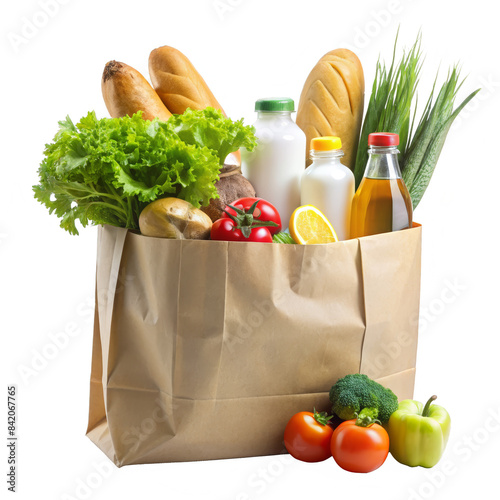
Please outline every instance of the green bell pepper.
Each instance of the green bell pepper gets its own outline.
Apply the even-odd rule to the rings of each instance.
[[[430,468],[438,463],[446,446],[449,437],[451,420],[448,412],[442,407],[431,403],[437,398],[433,395],[427,402],[425,406],[420,402],[412,400],[404,400],[399,403],[398,408],[391,416],[388,423],[388,432],[390,440],[390,451],[394,458],[401,463],[412,467],[419,466]]]

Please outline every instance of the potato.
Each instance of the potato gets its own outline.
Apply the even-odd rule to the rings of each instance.
[[[146,236],[175,239],[208,239],[212,226],[212,222],[209,216],[186,201],[176,198],[165,198],[156,200],[145,207],[141,213],[139,219],[139,225],[141,233]]]

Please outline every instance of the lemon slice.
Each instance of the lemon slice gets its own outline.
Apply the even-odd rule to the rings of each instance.
[[[337,242],[338,238],[334,229],[324,214],[318,209],[311,205],[304,205],[296,209],[293,213],[290,220],[289,229],[291,235],[297,244],[320,244]]]

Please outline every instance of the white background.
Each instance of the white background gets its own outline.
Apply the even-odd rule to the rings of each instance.
[[[454,1],[291,1],[245,0],[199,1],[58,0],[49,19],[43,17],[40,0],[4,1],[1,10],[2,79],[0,232],[2,353],[2,392],[9,383],[19,386],[19,454],[18,499],[133,498],[275,499],[300,497],[398,499],[473,498],[498,486],[500,430],[500,394],[498,383],[498,194],[499,177],[498,146],[498,109],[500,89],[498,18],[491,1],[479,0],[465,5]],[[114,59],[128,63],[146,75],[149,51],[163,44],[175,46],[191,59],[229,115],[252,124],[254,99],[271,95],[288,95],[297,101],[308,73],[324,52],[350,44],[364,64],[368,100],[378,53],[390,60],[397,25],[401,25],[400,45],[410,45],[422,27],[425,61],[419,88],[424,102],[440,63],[442,78],[451,64],[460,60],[467,79],[457,99],[482,86],[482,92],[451,131],[432,182],[414,216],[424,227],[420,336],[415,399],[425,400],[434,392],[453,417],[452,435],[442,462],[432,470],[406,468],[389,457],[383,467],[367,476],[344,473],[331,459],[319,464],[303,464],[287,456],[115,468],[84,435],[87,422],[97,228],[88,228],[75,238],[58,227],[58,220],[34,200],[31,191],[44,146],[56,133],[57,121],[69,114],[75,121],[93,108],[99,117],[108,116],[100,92],[100,77],[106,61]],[[52,337],[64,331],[69,345],[54,352]],[[21,43],[26,20],[44,24]],[[1,470],[6,472],[6,449],[2,445]],[[34,370],[28,375],[20,373],[26,366]],[[2,478],[2,496],[7,487]]]

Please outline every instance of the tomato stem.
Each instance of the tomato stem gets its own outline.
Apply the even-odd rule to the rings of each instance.
[[[235,211],[236,216],[230,213],[226,210],[222,210],[236,223],[232,231],[239,229],[245,238],[249,238],[251,234],[252,229],[262,227],[278,227],[277,223],[269,221],[262,221],[254,217],[253,214],[257,205],[260,200],[257,200],[246,212],[232,205],[228,204],[228,207]]]
[[[362,427],[368,427],[376,423],[381,425],[381,421],[377,419],[378,414],[378,410],[375,408],[363,408],[359,413],[355,413],[356,419],[355,425]]]
[[[323,425],[327,425],[329,422],[333,417],[333,414],[332,416],[328,416],[327,412],[317,412],[314,407],[313,413],[313,417],[319,424]]]

